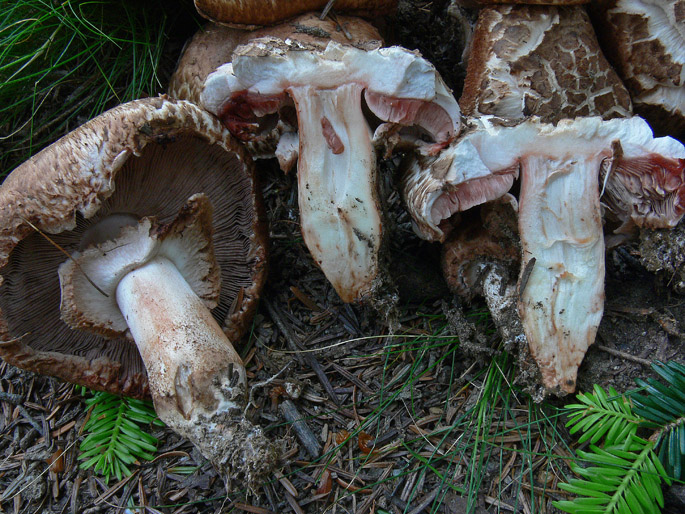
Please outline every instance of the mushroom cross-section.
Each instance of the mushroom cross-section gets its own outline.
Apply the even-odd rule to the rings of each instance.
[[[588,346],[593,342],[603,309],[604,251],[599,195],[602,185],[619,195],[615,180],[640,190],[638,179],[624,170],[657,173],[642,180],[652,188],[642,194],[646,204],[657,205],[653,210],[642,204],[634,216],[649,210],[651,217],[659,217],[668,210],[661,205],[681,202],[684,147],[672,138],[654,138],[648,125],[641,118],[630,118],[630,100],[620,81],[601,54],[588,19],[583,9],[523,6],[506,6],[482,9],[475,31],[464,90],[460,103],[467,117],[467,127],[456,140],[437,156],[420,159],[410,166],[404,180],[404,194],[418,232],[426,238],[444,239],[441,221],[456,212],[500,197],[520,175],[519,224],[523,261],[518,284],[518,309],[531,352],[541,370],[543,385],[549,390],[569,392],[574,390],[577,370]],[[626,207],[630,195],[625,195],[613,205]],[[600,171],[609,168],[606,182],[599,184]]]
[[[241,421],[246,386],[244,366],[226,334],[239,338],[250,318],[265,277],[265,242],[254,176],[249,159],[215,118],[189,103],[159,97],[124,104],[83,125],[13,171],[0,188],[0,315],[3,342],[0,346],[0,356],[11,364],[97,389],[139,397],[152,396],[158,414],[172,428],[189,439],[231,479],[257,479],[245,470],[246,459],[262,472],[273,462],[273,452],[259,430]]]
[[[435,153],[455,136],[459,128],[459,112],[457,104],[433,67],[416,53],[397,47],[364,49],[332,42],[324,46],[298,42],[295,35],[284,39],[261,37],[237,48],[232,62],[221,67],[207,78],[201,98],[203,106],[220,117],[233,133],[249,141],[259,118],[278,112],[279,106],[291,98],[297,113],[297,127],[299,135],[298,192],[303,237],[316,262],[344,301],[352,301],[370,293],[378,273],[378,255],[382,238],[381,216],[376,188],[376,161],[373,132],[363,106],[383,122],[376,131],[377,140],[385,139],[392,130],[389,126],[413,126],[425,141],[414,135],[413,140],[423,153]]]

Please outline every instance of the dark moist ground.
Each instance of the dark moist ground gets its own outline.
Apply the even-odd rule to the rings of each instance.
[[[227,496],[222,480],[189,443],[166,429],[150,429],[161,441],[155,462],[132,466],[133,476],[106,484],[96,473],[78,469],[80,431],[88,413],[75,387],[0,364],[0,501],[2,512],[133,512],[198,513],[243,512],[371,513],[556,512],[550,501],[568,497],[556,487],[575,440],[555,418],[555,407],[565,403],[554,399],[540,408],[518,389],[493,398],[477,424],[471,410],[484,393],[485,370],[498,368],[507,381],[517,380],[517,368],[498,349],[498,338],[479,303],[465,308],[448,293],[439,273],[439,248],[416,239],[400,202],[393,163],[382,165],[382,186],[386,199],[388,246],[384,262],[395,284],[387,283],[379,294],[402,336],[390,337],[389,320],[369,306],[343,305],[312,261],[300,235],[295,179],[261,162],[271,235],[271,273],[251,335],[240,345],[247,367],[254,401],[249,416],[273,438],[285,440],[280,468],[255,495],[239,489]],[[622,391],[634,387],[634,378],[651,376],[649,362],[682,358],[685,299],[668,287],[669,276],[655,276],[642,266],[637,243],[607,253],[606,309],[595,346],[591,347],[578,375],[579,390],[589,390],[595,383]],[[417,48],[434,61],[450,86],[457,91],[463,74],[451,42],[460,29],[446,13],[447,2],[400,2],[400,14],[394,25],[396,40],[410,48]],[[683,512],[677,489],[671,490],[669,512]],[[466,334],[460,345],[451,336],[449,320]],[[182,466],[197,467],[193,473],[183,473]],[[476,434],[488,444],[475,446]],[[52,466],[47,463],[64,451]],[[395,291],[400,299],[393,309]]]

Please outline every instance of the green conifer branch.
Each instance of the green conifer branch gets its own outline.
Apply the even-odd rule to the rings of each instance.
[[[150,402],[120,397],[105,392],[96,392],[92,397],[86,400],[86,405],[91,409],[90,416],[84,427],[85,436],[80,446],[81,453],[79,457],[81,469],[87,469],[94,467],[95,471],[101,473],[107,482],[112,475],[119,480],[131,474],[130,466],[138,461],[147,461],[152,460],[157,449],[158,440],[145,431],[144,427],[152,425],[164,426],[158,418]]]

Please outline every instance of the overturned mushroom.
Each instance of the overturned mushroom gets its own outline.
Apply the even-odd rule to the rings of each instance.
[[[516,175],[520,173],[519,226],[522,248],[522,266],[519,278],[518,308],[531,352],[541,369],[543,384],[552,391],[573,392],[577,370],[588,346],[593,343],[603,308],[604,250],[599,198],[599,170],[612,159],[623,162],[652,158],[677,164],[685,151],[673,138],[654,139],[648,125],[639,118],[621,118],[630,114],[630,101],[618,78],[602,57],[587,18],[582,9],[509,6],[482,10],[475,32],[464,94],[459,102],[469,118],[468,128],[432,164],[423,162],[411,167],[405,179],[405,196],[419,233],[438,239],[445,237],[439,222],[459,210],[496,198],[507,190]],[[617,155],[618,141],[622,152]]]
[[[274,450],[258,429],[242,419],[246,390],[246,370],[226,335],[240,337],[253,311],[265,276],[265,248],[253,172],[241,149],[215,119],[191,104],[154,98],[121,105],[80,127],[15,170],[0,187],[0,276],[0,301],[3,341],[0,354],[8,363],[101,390],[140,397],[151,395],[160,418],[195,444],[219,469],[228,481],[245,479],[252,486],[274,462]],[[72,256],[68,259],[57,246]]]
[[[356,47],[322,39],[318,42],[302,41],[295,32],[288,36],[257,38],[237,48],[232,62],[221,67],[207,78],[201,100],[204,107],[218,115],[236,136],[247,141],[261,137],[264,120],[281,112],[282,106],[292,101],[297,114],[298,146],[298,191],[303,237],[315,260],[344,301],[350,302],[371,293],[378,271],[378,257],[382,236],[381,216],[376,189],[376,161],[373,132],[362,105],[383,122],[376,131],[376,141],[387,140],[404,125],[414,127],[414,134],[401,139],[410,140],[425,154],[435,153],[454,137],[460,127],[458,106],[433,67],[416,53],[397,47],[381,48],[378,41],[359,42]],[[292,157],[295,141],[281,139],[275,153]]]

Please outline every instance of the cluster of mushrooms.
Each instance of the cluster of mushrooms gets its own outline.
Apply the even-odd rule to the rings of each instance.
[[[254,484],[277,463],[278,448],[244,418],[247,389],[245,368],[231,343],[244,335],[266,275],[266,233],[253,159],[276,158],[285,173],[296,167],[302,233],[313,258],[345,303],[370,298],[381,277],[379,258],[385,236],[377,183],[377,160],[395,153],[403,156],[402,195],[419,237],[444,243],[443,269],[454,292],[484,295],[504,337],[528,346],[540,370],[544,387],[555,392],[573,392],[579,364],[594,338],[603,310],[605,228],[628,238],[636,229],[674,227],[685,213],[685,147],[672,137],[654,137],[646,118],[659,131],[682,138],[685,128],[685,2],[681,0],[600,0],[590,10],[607,32],[607,46],[620,77],[601,53],[589,18],[582,1],[468,2],[481,8],[470,38],[466,84],[458,103],[433,66],[415,51],[384,45],[380,33],[368,22],[341,12],[370,17],[392,13],[396,1],[336,1],[336,17],[319,16],[328,2],[313,0],[279,2],[195,0],[199,13],[214,21],[201,30],[185,49],[166,95],[122,104],[77,129],[11,172],[0,188],[0,357],[16,366],[118,394],[152,398],[161,420],[194,443],[226,478]],[[530,6],[523,3],[570,4],[566,6]]]

